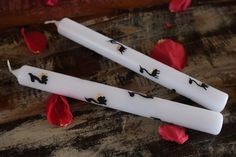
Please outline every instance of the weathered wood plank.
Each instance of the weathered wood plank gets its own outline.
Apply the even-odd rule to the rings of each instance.
[[[28,64],[74,76],[112,85],[153,95],[160,97],[193,105],[198,105],[183,97],[171,92],[164,88],[91,51],[76,44],[58,35],[54,29],[50,27],[34,26],[27,29],[38,29],[45,32],[49,38],[49,48],[43,55],[34,56],[27,52],[22,39],[17,29],[8,30],[0,35],[0,97],[6,99],[0,99],[0,123],[5,123],[0,126],[0,156],[117,156],[196,156],[235,156],[236,152],[236,68],[236,3],[232,0],[223,1],[219,0],[213,1],[194,1],[194,5],[188,11],[178,14],[169,13],[168,9],[163,7],[132,11],[116,16],[111,19],[107,17],[83,22],[86,25],[142,52],[148,54],[156,41],[162,38],[171,38],[181,42],[185,45],[188,54],[189,64],[184,70],[184,72],[226,92],[231,96],[224,112],[224,125],[220,136],[214,136],[187,129],[190,139],[185,145],[178,145],[160,140],[155,131],[162,122],[155,120],[140,117],[80,102],[70,99],[70,103],[74,114],[73,124],[65,128],[58,128],[50,126],[47,122],[43,114],[44,105],[49,94],[18,85],[15,79],[8,71],[6,65],[6,59],[10,59],[15,68],[24,64]],[[173,24],[173,29],[164,29],[163,25],[168,21]]]
[[[12,1],[4,0],[0,0],[0,20],[1,21],[0,29],[7,28],[15,26],[33,24],[38,24],[42,23],[47,20],[56,19],[60,19],[64,17],[71,17],[83,19],[84,17],[89,18],[87,17],[102,15],[110,13],[115,13],[135,8],[141,8],[145,7],[147,8],[152,6],[159,5],[166,3],[169,0],[144,0],[140,1],[128,0],[118,0],[120,1],[112,0],[88,0],[84,1],[82,0],[78,0],[60,1],[57,6],[52,7],[48,7],[44,5],[42,0],[33,0],[35,1],[27,0],[10,0]]]

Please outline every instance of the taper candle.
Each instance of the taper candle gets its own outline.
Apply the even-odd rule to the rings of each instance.
[[[48,21],[44,23],[55,23],[60,34],[104,56],[116,62],[145,77],[150,79],[155,82],[160,84],[169,89],[174,90],[178,93],[186,97],[207,108],[219,112],[223,110],[227,102],[228,98],[228,94],[225,93],[208,85],[197,80],[158,61],[151,58],[137,51],[114,40],[90,29],[74,21],[64,17],[61,21]]]
[[[8,66],[10,71],[17,77],[19,84],[33,88],[77,99],[110,108],[115,109],[133,114],[150,118],[154,118],[160,119],[163,121],[175,124],[196,130],[216,135],[220,132],[222,127],[223,121],[223,117],[221,113],[187,105],[143,94],[98,83],[81,79],[58,73],[25,65],[18,69],[12,70],[9,61]]]

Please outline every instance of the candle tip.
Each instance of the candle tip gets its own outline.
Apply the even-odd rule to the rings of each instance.
[[[50,21],[45,21],[44,24],[52,24],[52,23],[56,25],[57,27],[58,25],[58,21],[54,20],[48,20]]]

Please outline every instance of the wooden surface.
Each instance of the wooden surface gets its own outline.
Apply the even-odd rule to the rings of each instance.
[[[16,26],[30,24],[38,24],[42,23],[47,20],[58,19],[65,18],[63,17],[68,17],[82,20],[83,19],[87,19],[91,18],[95,16],[108,15],[125,11],[136,8],[147,8],[155,5],[159,5],[167,2],[170,0],[143,0],[139,1],[129,0],[85,0],[87,1],[81,0],[61,0],[58,4],[53,7],[46,6],[43,2],[45,1],[43,0],[1,0],[0,3],[0,15],[2,15],[0,18],[1,23],[0,27],[1,29]]]
[[[146,157],[152,156],[156,157],[209,156],[213,157],[236,156],[236,0],[199,0],[193,2],[193,6],[185,12],[178,14],[169,13],[167,5],[129,11],[121,14],[116,14],[88,20],[84,19],[83,24],[142,52],[148,54],[157,40],[165,38],[170,38],[183,43],[187,51],[189,65],[185,68],[184,72],[204,82],[228,93],[230,98],[223,112],[224,118],[224,123],[221,135],[215,136],[189,129],[185,129],[190,137],[189,141],[183,145],[179,145],[161,140],[156,133],[157,128],[164,122],[136,116],[129,114],[69,99],[74,117],[72,125],[64,128],[54,127],[48,124],[44,115],[45,102],[50,94],[48,93],[20,86],[14,77],[7,71],[6,60],[10,58],[13,68],[18,68],[23,65],[27,64],[46,69],[119,87],[154,95],[163,98],[196,106],[198,105],[185,98],[166,89],[93,52],[57,34],[54,26],[34,25],[25,26],[27,30],[36,30],[43,31],[49,39],[48,48],[44,54],[38,55],[31,55],[25,46],[18,27],[1,30],[0,39],[0,124],[0,156],[9,156],[13,157],[26,156],[45,156],[60,157],[83,156],[87,157],[98,156],[111,157],[115,156]],[[173,28],[169,29],[163,28],[166,22],[173,23]]]

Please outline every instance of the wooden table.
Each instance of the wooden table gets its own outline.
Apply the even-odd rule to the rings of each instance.
[[[44,114],[44,109],[49,93],[20,86],[7,69],[6,60],[10,58],[13,68],[18,68],[22,65],[26,64],[74,76],[152,95],[171,100],[198,106],[192,101],[170,91],[151,81],[146,79],[115,63],[57,34],[55,27],[37,24],[36,20],[16,22],[17,27],[14,23],[8,23],[1,29],[0,40],[0,127],[0,157],[40,156],[65,157],[77,156],[90,157],[94,156],[115,157],[131,157],[152,156],[156,157],[209,156],[215,157],[226,156],[236,156],[236,0],[196,0],[188,10],[182,13],[174,14],[168,11],[168,5],[156,6],[153,3],[152,7],[120,11],[98,17],[94,16],[79,18],[84,24],[91,28],[115,39],[148,55],[153,46],[159,39],[170,38],[183,43],[186,48],[188,56],[188,65],[184,70],[184,72],[229,94],[230,98],[223,112],[224,118],[224,124],[220,135],[216,136],[188,129],[186,131],[190,137],[189,141],[182,145],[164,141],[157,136],[157,129],[163,122],[156,120],[141,117],[69,99],[74,117],[72,124],[64,128],[55,127],[48,124]],[[45,53],[38,55],[29,54],[20,34],[18,25],[31,24],[25,26],[26,30],[36,30],[43,31],[49,39],[48,47]],[[168,29],[164,27],[166,22],[172,23],[173,27]],[[6,15],[1,12],[2,18],[6,20],[5,16],[14,17],[14,15]]]

